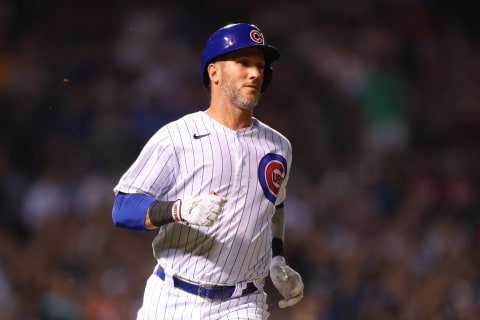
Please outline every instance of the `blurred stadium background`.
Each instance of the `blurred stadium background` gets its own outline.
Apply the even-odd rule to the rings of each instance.
[[[269,42],[281,49],[282,59],[275,65],[274,79],[254,115],[290,137],[295,152],[288,193],[287,251],[290,263],[304,275],[305,298],[298,306],[280,311],[276,306],[276,293],[267,285],[272,320],[466,320],[480,318],[480,56],[479,27],[475,11],[463,2],[416,0],[365,0],[247,1],[232,3],[223,0],[195,1],[76,1],[2,0],[0,10],[0,320],[133,319],[141,301],[145,281],[154,263],[149,246],[154,234],[115,229],[111,223],[112,188],[148,138],[159,126],[185,113],[207,108],[208,95],[201,82],[200,55],[205,40],[210,33],[225,23],[244,21],[258,24]]]

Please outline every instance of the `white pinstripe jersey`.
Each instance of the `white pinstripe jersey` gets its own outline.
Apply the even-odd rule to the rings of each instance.
[[[114,190],[129,193],[144,193],[165,201],[190,198],[213,191],[228,199],[223,210],[213,227],[188,226],[180,223],[171,223],[161,227],[152,245],[155,257],[164,268],[184,278],[203,283],[230,284],[264,278],[267,274],[271,255],[271,229],[270,224],[276,205],[283,202],[286,194],[285,190],[291,165],[291,144],[284,136],[255,118],[250,127],[234,131],[224,126],[201,111],[185,116],[164,126],[154,134],[144,147],[137,159],[121,178]]]

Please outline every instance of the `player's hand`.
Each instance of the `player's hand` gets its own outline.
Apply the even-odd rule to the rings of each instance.
[[[278,304],[280,308],[284,308],[295,305],[297,303],[303,298],[303,293],[304,285],[300,274],[287,265],[284,257],[280,256],[275,256],[272,260],[270,264],[270,277],[274,285],[283,297],[284,299],[279,301]]]
[[[217,219],[227,199],[217,195],[214,193],[203,195],[187,200],[177,200],[172,207],[172,215],[175,221],[181,221],[187,224],[210,227]]]

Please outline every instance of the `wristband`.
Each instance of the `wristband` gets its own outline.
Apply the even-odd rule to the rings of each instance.
[[[275,237],[272,240],[272,257],[279,256],[284,256],[284,244],[282,239]]]
[[[171,207],[171,214],[173,218],[174,221],[179,222],[177,221],[182,221],[181,214],[180,215],[181,209],[181,202],[180,200],[176,200]]]
[[[172,214],[172,208],[177,201],[159,201],[157,200],[152,203],[149,208],[148,211],[150,221],[154,226],[159,227],[168,223],[175,222],[174,218]]]

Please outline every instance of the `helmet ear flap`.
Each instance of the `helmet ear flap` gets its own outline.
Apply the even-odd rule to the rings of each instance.
[[[273,69],[270,65],[266,65],[264,71],[264,78],[261,90],[262,94],[263,93],[269,85],[271,81],[273,74]]]

